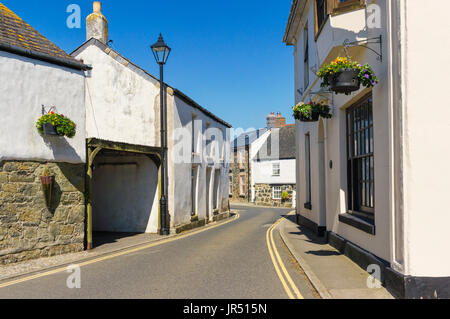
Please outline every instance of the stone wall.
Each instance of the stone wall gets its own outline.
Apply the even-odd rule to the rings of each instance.
[[[279,185],[259,184],[255,184],[255,204],[260,206],[283,207],[292,207],[293,203],[293,193],[295,190],[295,185]],[[290,195],[290,199],[285,201],[281,200],[274,200],[272,192],[272,186],[282,186],[282,191],[288,191],[289,195]]]
[[[23,162],[17,161],[0,161],[0,264],[8,264],[37,258],[82,251],[84,247],[85,203],[84,193],[85,183],[85,164]],[[53,188],[53,199],[48,209],[42,191],[40,177],[46,165],[50,169],[51,175],[55,175],[55,184]]]

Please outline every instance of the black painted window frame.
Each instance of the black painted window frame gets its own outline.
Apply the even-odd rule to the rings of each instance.
[[[374,225],[375,213],[375,187],[374,164],[374,145],[373,122],[373,98],[371,93],[353,105],[346,109],[346,133],[347,155],[347,167],[348,195],[347,200],[349,213]]]

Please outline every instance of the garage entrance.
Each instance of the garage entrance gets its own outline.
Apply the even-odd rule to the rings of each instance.
[[[103,243],[106,238],[120,238],[140,233],[157,233],[159,228],[159,190],[160,162],[159,157],[160,149],[156,148],[105,141],[90,138],[88,142],[88,155],[89,159],[87,176],[88,190],[87,213],[87,248],[91,249],[96,245]]]

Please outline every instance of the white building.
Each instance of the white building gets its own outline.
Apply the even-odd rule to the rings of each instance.
[[[425,2],[413,0],[371,1],[352,0],[346,1],[306,0],[294,0],[284,38],[285,44],[294,46],[295,76],[295,103],[312,99],[325,100],[333,107],[333,118],[313,123],[297,122],[297,183],[298,187],[297,210],[298,221],[320,232],[328,232],[329,241],[365,269],[370,264],[381,265],[383,284],[397,296],[411,298],[431,298],[450,297],[450,254],[448,250],[450,217],[445,203],[450,187],[448,164],[449,109],[446,82],[450,70],[448,61],[450,50],[450,21],[447,16],[450,5],[449,1],[439,0]],[[339,56],[346,56],[343,44],[356,41],[363,46],[350,46],[347,51],[354,60],[371,65],[380,81],[373,89],[362,89],[348,96],[325,93],[319,93],[321,81],[315,75],[319,68]],[[347,145],[359,145],[361,152],[354,156],[352,151],[347,152]],[[355,129],[347,125],[348,121],[356,125]]]
[[[251,157],[252,163],[251,167],[252,185],[252,201],[257,205],[283,207],[295,207],[296,189],[296,176],[294,172],[296,168],[295,135],[295,126],[288,125],[281,128],[273,128],[255,142],[254,153]],[[285,191],[289,195],[289,199],[283,199],[282,196]]]
[[[160,125],[160,95],[159,80],[108,46],[108,22],[101,12],[100,2],[94,2],[94,12],[87,17],[87,41],[71,54],[92,66],[92,73],[86,81],[86,107],[88,147],[90,159],[89,164],[92,169],[92,202],[87,204],[92,208],[92,220],[88,222],[88,232],[97,231],[136,232],[158,232],[161,224],[159,209]],[[218,214],[228,211],[228,177],[229,165],[225,159],[229,150],[229,124],[210,113],[181,92],[167,85],[168,139],[168,183],[170,226],[171,232],[177,232],[223,217]]]
[[[86,151],[85,118],[85,72],[88,67],[67,54],[51,42],[0,2],[0,111],[2,115],[2,125],[0,125],[0,264],[12,263],[34,258],[50,256],[64,252],[76,252],[84,249],[84,192]],[[76,135],[70,138],[40,134],[37,129],[37,120],[48,111],[54,111],[71,119],[76,125]],[[47,203],[41,188],[41,177],[46,168],[55,179],[52,188],[52,199]]]

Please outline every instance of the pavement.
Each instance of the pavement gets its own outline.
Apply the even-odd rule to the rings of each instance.
[[[67,283],[73,274],[67,272],[65,267],[42,270],[35,274],[25,275],[15,279],[0,281],[0,299],[47,299],[51,298],[64,299],[132,299],[276,299],[299,298],[318,299],[319,295],[282,241],[278,231],[274,226],[289,210],[284,209],[238,206],[231,209],[238,212],[235,218],[166,239],[123,249],[118,252],[104,253],[100,256],[77,262],[80,268],[80,288],[71,289]],[[287,294],[287,290],[295,292],[294,296]],[[286,276],[289,280],[280,280],[281,276]],[[269,233],[272,237],[269,250]]]
[[[384,288],[369,288],[367,284],[369,274],[344,255],[331,246],[326,243],[324,238],[317,237],[314,233],[303,227],[295,223],[295,215],[292,214],[285,217],[278,227],[281,237],[286,245],[305,273],[312,284],[323,299],[393,299],[394,297]]]
[[[393,298],[384,288],[370,290],[366,284],[368,275],[348,258],[306,230],[299,227],[288,213],[293,209],[232,205],[232,211],[236,214],[229,219],[177,235],[165,236],[139,234],[118,234],[112,237],[108,234],[101,234],[97,238],[97,248],[91,251],[42,259],[0,268],[0,299],[129,299],[321,299],[366,299]],[[74,264],[80,267],[80,288],[70,289],[67,284],[72,273],[68,273],[67,266]]]

